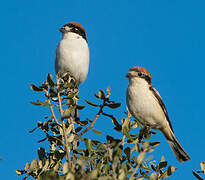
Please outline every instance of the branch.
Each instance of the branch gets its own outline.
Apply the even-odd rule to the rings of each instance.
[[[68,163],[68,167],[71,167],[71,163],[70,161],[71,157],[70,156],[70,152],[68,147],[69,147],[67,136],[66,131],[64,119],[62,118],[63,116],[62,104],[61,103],[60,93],[59,92],[57,93],[59,104],[59,109],[61,117],[61,121],[63,132],[63,141],[65,141],[65,144],[63,144],[64,148],[64,149],[66,152],[66,160]],[[59,84],[59,79],[57,79],[57,87]]]
[[[47,90],[44,90],[44,92],[46,92],[47,101],[50,106],[49,105],[50,109],[51,112],[55,122],[59,125],[60,125],[55,115],[53,108],[51,104],[51,102],[49,98],[49,94]]]
[[[100,116],[101,112],[99,111],[96,116],[95,118],[90,125],[91,126],[89,126],[83,131],[78,135],[77,135],[76,139],[78,139],[92,128],[94,125],[99,116]]]
[[[99,111],[96,115],[94,119],[90,125],[91,126],[89,126],[79,134],[76,136],[76,139],[78,139],[83,135],[88,132],[91,128],[93,128],[94,125],[96,121],[99,117],[102,112],[103,106],[104,108],[105,101],[104,99],[103,105],[100,106],[100,110]]]

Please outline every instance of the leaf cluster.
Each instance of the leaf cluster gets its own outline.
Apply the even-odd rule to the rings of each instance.
[[[31,102],[31,104],[48,108],[51,112],[45,118],[37,123],[37,127],[30,131],[31,134],[37,129],[41,130],[45,137],[39,140],[38,144],[48,140],[49,144],[48,150],[40,146],[38,150],[38,158],[36,158],[30,163],[26,163],[24,170],[16,170],[17,174],[23,176],[26,180],[29,176],[40,180],[47,179],[45,180],[54,179],[58,180],[71,179],[84,180],[97,179],[106,180],[110,179],[119,180],[129,179],[130,180],[147,178],[153,180],[167,178],[177,169],[172,166],[168,166],[168,163],[163,156],[158,164],[151,157],[146,155],[154,151],[160,142],[150,142],[149,139],[153,133],[149,127],[144,127],[138,122],[132,119],[129,113],[124,117],[119,120],[111,114],[107,113],[105,107],[114,110],[122,105],[110,99],[111,93],[111,89],[107,87],[106,92],[99,90],[94,96],[98,99],[98,103],[91,102],[90,100],[85,100],[86,103],[96,109],[96,115],[93,120],[87,119],[83,120],[79,118],[78,111],[85,110],[85,106],[78,105],[78,89],[72,77],[66,74],[62,77],[58,77],[55,83],[49,73],[46,80],[41,86],[31,85],[31,89],[36,92],[40,92],[44,93],[45,101],[39,101]],[[113,130],[119,133],[118,138],[106,134],[104,143],[94,138],[85,137],[88,131],[92,130],[96,135],[102,136],[103,132],[93,128],[99,116],[110,118],[113,124]],[[140,129],[138,134],[132,130],[137,128]]]

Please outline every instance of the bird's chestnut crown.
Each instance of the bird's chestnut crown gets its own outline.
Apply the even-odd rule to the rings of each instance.
[[[127,75],[128,78],[136,77],[145,79],[148,83],[148,84],[152,84],[152,81],[150,72],[143,67],[134,67],[130,68],[130,69]]]
[[[79,23],[75,22],[71,22],[66,24],[61,28],[60,29],[59,28],[60,32],[64,33],[71,32],[78,34],[81,36],[87,41],[87,39],[85,31],[83,27]]]

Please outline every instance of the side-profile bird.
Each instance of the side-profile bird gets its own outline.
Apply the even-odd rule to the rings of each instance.
[[[189,156],[182,147],[175,136],[173,130],[166,108],[158,92],[152,85],[152,81],[150,73],[145,68],[141,67],[132,67],[126,76],[129,80],[129,85],[127,89],[126,98],[128,109],[132,116],[142,123],[144,125],[156,129],[160,130],[164,135],[168,142],[178,161],[182,162],[190,160]]]
[[[72,76],[75,80],[77,85],[78,85],[83,82],[86,78],[88,73],[89,65],[89,51],[86,34],[84,29],[81,25],[76,22],[71,22],[66,24],[61,28],[58,30],[63,33],[62,34],[62,39],[59,43],[56,50],[55,68],[56,74],[61,76],[62,74],[67,73]]]

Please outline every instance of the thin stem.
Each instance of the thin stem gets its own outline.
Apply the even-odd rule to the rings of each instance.
[[[67,137],[65,123],[63,117],[62,119],[63,115],[63,112],[61,100],[60,94],[59,92],[57,93],[59,104],[59,109],[61,117],[61,121],[63,132],[63,140],[65,143],[65,144],[63,143],[64,149],[66,152],[66,160],[68,164],[68,167],[71,167],[70,156],[69,146]],[[59,84],[59,79],[57,79],[57,87]]]
[[[121,145],[122,144],[123,147],[125,143],[125,137],[127,136],[123,135],[122,141]]]
[[[131,176],[128,180],[132,180],[134,177],[134,176],[136,173],[139,167],[139,164],[138,164],[135,169]]]
[[[145,146],[145,149],[142,152],[141,151],[138,157],[139,159],[137,160],[137,165],[135,169],[132,174],[128,180],[131,180],[134,179],[135,174],[137,173],[137,171],[142,163],[142,162],[145,156],[145,154],[147,150]],[[143,159],[142,159],[142,155],[144,155]],[[143,153],[141,154],[141,153]],[[135,179],[137,179],[135,178]],[[140,155],[141,155],[141,156]],[[140,157],[140,158],[139,157]]]
[[[94,125],[97,120],[102,112],[104,112],[102,110],[104,106],[105,102],[105,101],[104,99],[103,105],[100,106],[100,109],[96,115],[94,119],[90,125],[91,126],[89,126],[79,134],[76,136],[76,139],[78,139],[83,135],[88,132],[91,128],[93,128]]]
[[[50,109],[50,110],[54,119],[54,120],[59,126],[59,123],[55,115],[53,108],[51,104],[51,102],[49,98],[49,94],[48,91],[44,91],[46,92],[47,101],[50,106],[49,105]]]
[[[97,119],[99,118],[100,114],[99,112],[98,112],[95,118],[90,125],[91,126],[89,126],[83,131],[78,135],[77,136],[76,138],[78,139],[92,128],[93,128],[94,125]]]

